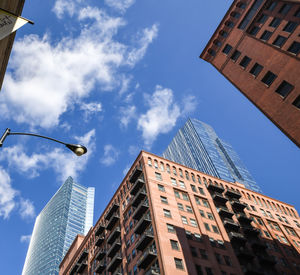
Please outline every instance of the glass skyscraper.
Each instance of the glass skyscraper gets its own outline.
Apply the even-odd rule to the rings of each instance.
[[[59,272],[59,265],[64,256],[75,238],[77,234],[85,235],[93,224],[94,200],[94,195],[95,189],[92,187],[87,188],[78,184],[73,181],[72,177],[69,177],[47,204],[37,217],[35,223],[23,270],[22,275],[34,275],[38,274],[57,275]]]
[[[220,139],[212,127],[196,119],[188,119],[184,126],[180,129],[163,154],[164,158],[168,159],[221,179],[233,182],[237,181],[244,184],[248,188],[254,191],[262,192],[250,173],[244,165],[239,157],[230,144]]]

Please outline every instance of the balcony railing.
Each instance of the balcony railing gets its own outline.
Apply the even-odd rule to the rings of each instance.
[[[97,253],[95,257],[95,259],[100,261],[101,260],[105,257],[106,253],[106,249],[100,249]]]
[[[98,236],[100,237],[96,238],[95,245],[99,247],[101,246],[105,239],[104,236]]]
[[[84,250],[81,254],[77,262],[80,263],[86,258],[87,258],[88,254],[88,250]]]
[[[240,227],[240,225],[232,220],[232,219],[225,218],[224,221],[224,227],[228,230],[238,231]]]
[[[111,245],[120,235],[121,234],[121,230],[119,226],[117,227],[112,231],[107,240],[107,243]]]
[[[207,187],[207,189],[211,192],[223,193],[224,192],[224,188],[221,186],[213,184],[209,184]]]
[[[233,199],[230,201],[230,205],[231,204],[233,208],[237,209],[242,210],[248,206],[246,204],[242,202],[237,199]]]
[[[82,274],[84,272],[88,265],[88,263],[89,262],[85,261],[81,263],[78,268],[77,271],[78,274]]]
[[[108,222],[106,228],[107,230],[111,230],[114,226],[119,220],[120,219],[119,214],[113,214],[113,215]]]
[[[114,256],[110,262],[107,267],[107,270],[112,273],[113,273],[120,264],[122,261],[122,256],[120,252],[118,253]]]
[[[246,239],[241,233],[233,232],[229,232],[229,234],[228,234],[231,241],[235,243],[237,243],[243,245],[245,244],[247,240]]]
[[[121,241],[122,240],[119,239],[115,240],[115,241],[110,248],[107,253],[108,257],[113,258],[118,251],[120,250],[121,246]]]
[[[107,220],[111,220],[110,219],[115,212],[119,209],[119,204],[113,203],[111,207],[105,216],[106,221]]]
[[[141,187],[145,184],[144,180],[140,178],[141,179],[137,179],[133,185],[130,192],[131,195],[135,196]]]
[[[224,204],[229,200],[221,194],[218,193],[214,193],[212,196],[212,197],[214,201],[219,203]]]
[[[217,210],[220,216],[226,218],[230,218],[235,214],[226,207],[222,206],[220,207],[218,207]]]
[[[136,209],[133,214],[133,219],[138,220],[142,217],[142,216],[149,208],[149,204],[148,200],[144,200]]]
[[[226,196],[230,198],[240,199],[241,198],[241,194],[237,191],[231,189],[227,189],[225,193]]]
[[[139,259],[137,263],[138,267],[143,269],[147,269],[147,268],[153,261],[153,260],[157,258],[157,250],[155,248],[151,247],[150,247],[146,249]]]
[[[147,227],[151,224],[151,218],[150,213],[146,213],[135,226],[134,231],[137,234],[142,234]]]
[[[145,188],[141,188],[138,192],[133,199],[132,204],[132,206],[137,207],[141,201],[145,199],[147,195],[146,190]]]
[[[135,183],[138,178],[139,178],[143,171],[142,172],[142,168],[138,167],[136,167],[130,176],[129,180],[131,183]]]
[[[97,274],[101,274],[106,268],[106,263],[103,259],[102,261],[100,261],[96,267],[95,271]]]
[[[153,230],[151,230],[153,229],[145,231],[142,235],[141,235],[139,240],[136,245],[136,249],[140,251],[143,251],[150,243],[150,242],[154,240]]]
[[[95,231],[95,236],[98,236],[104,232],[105,228],[106,227],[102,224],[100,224]]]

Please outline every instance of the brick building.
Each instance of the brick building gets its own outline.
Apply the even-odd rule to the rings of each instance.
[[[236,87],[300,148],[300,32],[300,0],[291,1],[251,0],[235,0],[227,12],[202,53],[200,57],[210,63]]]
[[[60,275],[71,274],[124,274],[128,275],[145,274],[205,274],[209,275],[258,274],[300,274],[300,220],[297,212],[293,206],[245,188],[243,184],[227,182],[148,153],[142,151],[136,160],[96,224],[83,240],[80,236],[76,239],[60,265]]]
[[[14,32],[7,37],[1,40],[0,41],[0,89],[1,89],[9,58],[13,44],[16,33],[17,32]],[[21,15],[23,7],[25,0],[1,0],[0,3],[0,8],[4,9],[12,13],[17,15]]]

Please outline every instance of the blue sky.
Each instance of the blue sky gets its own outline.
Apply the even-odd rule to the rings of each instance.
[[[34,21],[34,26],[26,25],[18,31],[0,97],[1,128],[3,132],[8,127],[15,131],[33,132],[46,135],[69,142],[82,143],[88,147],[88,154],[79,158],[60,145],[31,137],[10,136],[6,140],[0,155],[0,232],[2,236],[0,257],[5,264],[1,270],[2,275],[21,274],[35,218],[64,180],[70,175],[83,185],[96,187],[94,221],[98,218],[141,148],[160,155],[188,117],[195,117],[213,126],[220,137],[231,143],[265,194],[291,204],[299,210],[299,170],[300,156],[298,148],[285,136],[238,91],[210,65],[198,57],[229,6],[231,1],[173,1],[169,0],[161,1],[107,0],[101,1],[63,0],[47,1],[27,0],[22,15]]]

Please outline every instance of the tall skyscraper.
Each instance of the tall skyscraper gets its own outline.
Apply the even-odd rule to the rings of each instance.
[[[72,245],[60,265],[60,275],[84,274],[145,275],[178,275],[182,274],[197,275],[217,275],[242,274],[251,275],[300,274],[300,221],[298,213],[293,206],[245,188],[243,184],[227,182],[149,153],[141,152],[94,227],[84,239],[79,236]],[[182,170],[184,177],[179,176]]]
[[[188,119],[184,126],[180,129],[163,154],[163,157],[213,176],[228,181],[237,181],[244,184],[247,188],[261,193],[261,190],[239,157],[230,144],[220,139],[212,127],[196,119]]]
[[[50,275],[58,274],[59,270],[59,264],[77,235],[78,234],[86,234],[93,224],[94,200],[94,188],[91,187],[87,188],[76,183],[69,177],[47,204],[36,219],[22,274],[27,275],[45,274]]]
[[[232,4],[214,33],[203,51],[200,57],[210,63],[236,87],[300,148],[300,82],[299,78],[300,66],[300,2],[284,0],[279,1],[265,0],[235,0]]]

